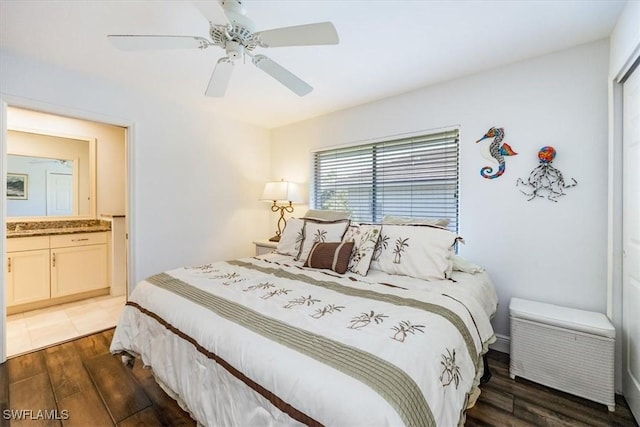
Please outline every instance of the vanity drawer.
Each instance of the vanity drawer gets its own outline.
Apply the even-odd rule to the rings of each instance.
[[[101,244],[107,244],[107,232],[98,232],[96,233],[81,233],[64,235],[50,236],[50,248],[57,248],[79,246]]]
[[[8,252],[27,251],[32,250],[49,249],[49,236],[38,236],[36,237],[15,237],[6,239],[6,251]]]

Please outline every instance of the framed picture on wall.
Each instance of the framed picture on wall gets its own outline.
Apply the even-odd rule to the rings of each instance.
[[[28,199],[28,174],[7,173],[7,199],[19,199],[24,200]]]

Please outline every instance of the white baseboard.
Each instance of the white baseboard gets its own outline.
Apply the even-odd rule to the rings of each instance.
[[[498,334],[496,334],[496,338],[497,338],[496,342],[490,345],[490,349],[509,354],[510,352],[510,337]]]

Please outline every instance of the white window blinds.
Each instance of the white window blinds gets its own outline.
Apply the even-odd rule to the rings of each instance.
[[[458,182],[459,134],[458,129],[414,137],[313,152],[313,181],[312,185],[313,207],[317,209],[346,210],[352,212],[352,220],[364,222],[380,222],[385,215],[394,215],[425,218],[449,218],[451,230],[458,231]]]

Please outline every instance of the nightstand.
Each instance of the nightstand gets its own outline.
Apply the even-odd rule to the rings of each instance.
[[[258,240],[253,242],[255,245],[255,251],[257,256],[273,252],[277,247],[278,243],[279,242],[275,242],[267,240]]]

